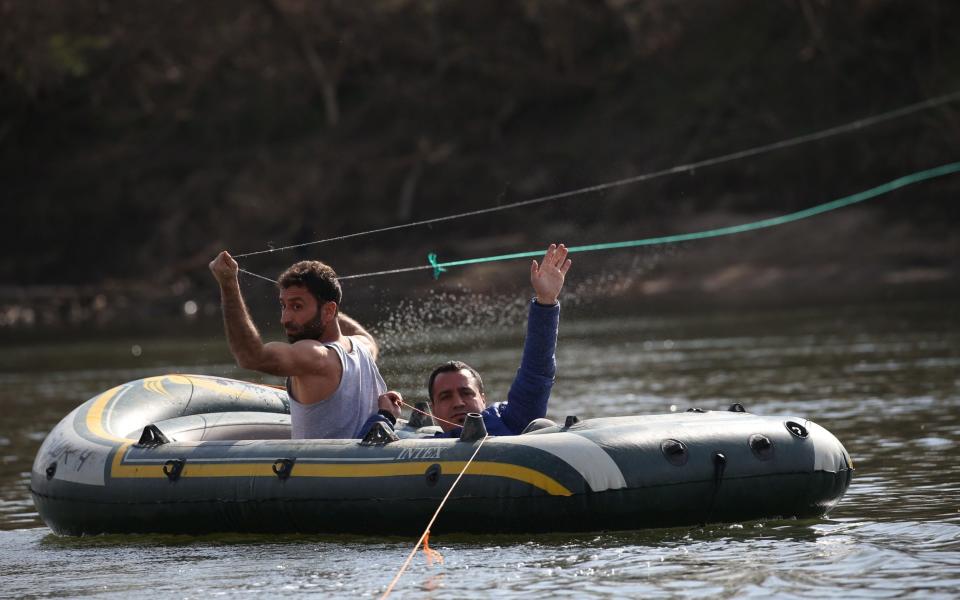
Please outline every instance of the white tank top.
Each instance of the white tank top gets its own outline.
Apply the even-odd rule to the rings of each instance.
[[[334,393],[324,400],[310,404],[301,404],[293,395],[289,377],[287,381],[287,391],[291,400],[290,404],[292,439],[341,439],[357,437],[360,429],[367,419],[378,411],[378,397],[386,391],[386,386],[375,363],[363,345],[351,337],[353,349],[349,354],[337,343],[323,344],[335,350],[343,367],[340,383]]]

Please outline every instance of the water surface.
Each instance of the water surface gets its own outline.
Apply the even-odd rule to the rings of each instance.
[[[826,519],[718,524],[704,527],[570,535],[472,536],[434,534],[433,544],[446,558],[441,566],[417,556],[392,597],[496,597],[500,596],[695,597],[955,597],[960,585],[960,345],[960,311],[951,303],[927,302],[796,309],[598,318],[597,308],[565,307],[558,356],[560,372],[548,415],[556,419],[681,411],[692,406],[720,410],[737,401],[756,414],[792,414],[812,418],[843,440],[857,467],[849,493]],[[147,338],[2,347],[0,362],[3,410],[0,414],[0,596],[9,597],[127,597],[138,594],[192,598],[312,593],[350,597],[379,596],[403,561],[414,540],[394,537],[306,536],[103,536],[68,538],[53,535],[38,518],[29,495],[29,470],[35,453],[47,432],[73,407],[102,390],[131,379],[168,372],[190,372],[259,379],[232,366],[223,340]],[[381,327],[386,349],[382,361],[387,382],[413,400],[422,396],[422,381],[432,364],[456,356],[481,369],[492,400],[504,396],[519,360],[524,302],[519,301],[492,319],[478,318],[460,328],[418,315],[401,315]]]

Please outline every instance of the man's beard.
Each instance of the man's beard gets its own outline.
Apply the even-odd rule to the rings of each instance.
[[[319,310],[317,316],[312,320],[306,323],[293,333],[287,332],[288,341],[291,343],[306,339],[319,340],[323,335],[325,328],[322,324]]]

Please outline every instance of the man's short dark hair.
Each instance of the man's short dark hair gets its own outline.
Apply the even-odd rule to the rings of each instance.
[[[292,265],[279,276],[277,283],[279,288],[284,289],[294,286],[303,286],[316,298],[319,305],[331,301],[336,302],[339,308],[342,297],[342,290],[335,271],[328,265],[319,261],[301,261]]]
[[[484,388],[482,380],[479,373],[472,367],[461,361],[449,361],[436,367],[429,376],[428,383],[428,395],[431,405],[433,402],[433,387],[435,379],[439,374],[447,372],[454,372],[462,370],[466,370],[470,372],[476,381],[479,392],[482,394],[484,393]]]

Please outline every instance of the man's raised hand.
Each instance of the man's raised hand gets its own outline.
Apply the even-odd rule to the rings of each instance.
[[[230,255],[227,251],[222,251],[214,260],[209,263],[209,268],[218,282],[222,285],[227,284],[237,279],[238,273],[238,264]]]
[[[567,258],[568,250],[564,245],[551,244],[546,251],[541,264],[534,260],[531,265],[531,283],[536,293],[536,299],[539,304],[548,305],[555,304],[564,283],[565,276],[573,262]]]

